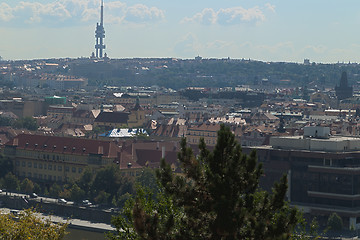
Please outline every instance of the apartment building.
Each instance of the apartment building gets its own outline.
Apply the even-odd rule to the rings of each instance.
[[[204,138],[206,145],[212,146],[216,146],[215,145],[217,141],[217,133],[220,129],[220,124],[203,124],[194,126],[188,128],[186,136],[188,144],[192,144],[197,145],[200,143],[200,138]]]
[[[313,126],[315,127],[304,127],[304,136],[291,136],[271,137],[269,146],[260,146],[256,147],[259,161],[263,163],[264,175],[261,180],[261,186],[265,189],[270,190],[274,183],[280,179],[283,174],[288,174],[289,184],[288,199],[292,205],[298,206],[306,213],[317,216],[318,220],[325,222],[327,218],[331,213],[335,212],[343,218],[344,224],[351,228],[360,229],[360,138],[337,136],[330,136],[330,129],[326,127]],[[243,148],[244,152],[248,153],[253,148]]]
[[[56,181],[63,182],[72,179],[76,179],[80,177],[85,168],[89,168],[95,170],[118,162],[118,154],[121,150],[114,142],[85,139],[62,137],[22,134],[17,136],[5,144],[4,149],[4,155],[12,160],[15,174],[20,177],[26,177],[38,181]]]

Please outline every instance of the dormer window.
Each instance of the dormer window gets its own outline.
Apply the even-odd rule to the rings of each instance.
[[[45,144],[42,146],[45,148],[48,146]]]

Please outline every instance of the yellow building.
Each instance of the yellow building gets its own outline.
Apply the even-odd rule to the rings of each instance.
[[[186,137],[188,145],[189,144],[199,144],[201,138],[204,138],[206,145],[211,146],[215,146],[215,145],[217,141],[217,133],[220,129],[220,125],[218,124],[201,124],[203,125],[189,127],[187,131]]]
[[[137,100],[138,99],[134,96],[129,96],[128,94],[124,94],[122,97],[118,97],[111,99],[111,102],[117,104],[125,105],[130,104],[135,104]],[[138,98],[141,105],[146,106],[144,105],[150,106],[154,105],[156,101],[155,100],[153,97],[146,96],[142,96]]]
[[[47,117],[50,118],[62,118],[64,121],[69,122],[73,115],[73,113],[75,109],[72,107],[54,106],[49,106],[47,113]]]
[[[145,121],[145,113],[144,109],[140,106],[139,99],[137,99],[135,106],[131,111],[129,115],[128,124],[127,122],[128,127],[132,128],[133,127],[141,127],[144,125]]]
[[[99,114],[95,120],[94,125],[94,127],[103,127],[106,129],[110,129],[127,127],[131,128],[138,127],[142,127],[146,121],[145,117],[145,113],[144,109],[142,109],[139,103],[139,101],[137,101],[135,107],[129,112],[106,112],[104,111]]]
[[[57,181],[61,182],[79,178],[86,167],[95,170],[118,162],[118,158],[120,149],[114,142],[84,139],[24,134],[20,134],[6,144],[4,150],[4,155],[13,161],[14,171],[15,175],[32,179],[35,181]]]

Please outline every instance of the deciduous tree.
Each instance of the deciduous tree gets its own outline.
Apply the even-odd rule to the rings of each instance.
[[[19,190],[20,184],[18,179],[14,174],[10,173],[9,173],[5,175],[4,180],[4,186],[6,189],[11,191],[15,191]]]
[[[26,178],[21,182],[20,187],[20,189],[21,191],[26,193],[29,194],[33,192],[34,190],[34,185],[32,181],[27,178]]]
[[[37,216],[36,212],[32,210],[28,209],[23,211],[16,215],[11,214],[0,214],[0,239],[21,239],[44,240],[58,240],[63,239],[66,233],[65,231],[68,223],[60,224],[56,224],[51,221],[51,219],[45,219],[41,217]]]

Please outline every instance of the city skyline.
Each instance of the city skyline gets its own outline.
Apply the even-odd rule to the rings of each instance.
[[[106,52],[110,58],[159,57],[192,58],[199,55],[205,58],[248,58],[265,61],[275,61],[302,62],[305,57],[311,61],[328,63],[343,62],[360,62],[360,37],[356,30],[360,22],[360,2],[351,0],[345,3],[338,1],[331,2],[320,0],[315,2],[307,0],[299,2],[274,0],[270,1],[257,0],[253,1],[243,0],[238,1],[232,0],[222,1],[208,0],[172,2],[162,0],[144,1],[130,1],[104,0],[104,25],[106,29]],[[94,50],[94,26],[100,19],[100,0],[48,0],[26,1],[14,0],[0,3],[0,32],[2,39],[0,54],[5,60],[74,57],[89,57]]]

